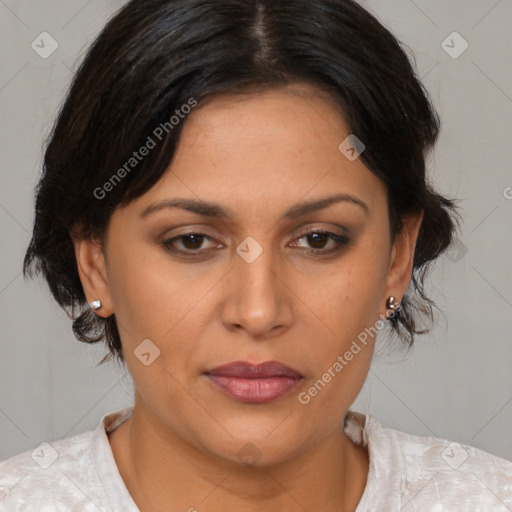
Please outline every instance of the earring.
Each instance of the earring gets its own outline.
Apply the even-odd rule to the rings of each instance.
[[[90,307],[95,310],[97,310],[101,308],[102,307],[101,300],[97,299],[99,300],[94,300],[91,302],[90,303]]]
[[[401,306],[400,302],[396,302],[394,296],[390,296],[386,301],[386,308],[395,312],[399,310]]]

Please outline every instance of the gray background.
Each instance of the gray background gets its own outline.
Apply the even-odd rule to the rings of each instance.
[[[510,333],[512,321],[511,211],[512,207],[511,138],[512,91],[511,80],[511,32],[512,0],[368,0],[362,3],[415,52],[418,71],[443,119],[442,137],[430,161],[432,181],[448,196],[460,198],[464,217],[460,241],[438,262],[428,288],[442,310],[431,335],[418,338],[412,352],[407,355],[380,342],[368,380],[353,409],[376,415],[384,425],[420,435],[435,436],[470,444],[507,459],[512,459],[512,345]],[[74,339],[70,321],[54,301],[42,279],[25,282],[21,274],[22,259],[30,237],[33,214],[33,189],[40,172],[43,145],[79,58],[110,15],[125,2],[118,0],[21,1],[0,0],[1,67],[0,72],[1,138],[0,234],[1,238],[0,293],[0,460],[35,447],[42,442],[57,440],[94,428],[103,414],[132,404],[132,384],[129,374],[112,364],[95,367],[105,353],[103,346],[87,346]],[[455,30],[469,43],[469,48],[455,60],[443,50],[441,43]],[[58,49],[44,60],[30,46],[45,30],[58,42]],[[457,50],[461,45],[449,38],[447,42]]]

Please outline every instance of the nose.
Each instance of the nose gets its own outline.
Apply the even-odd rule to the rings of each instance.
[[[222,320],[225,327],[230,331],[243,330],[252,338],[262,340],[278,335],[290,327],[293,319],[293,292],[287,284],[285,274],[278,269],[283,268],[277,262],[277,257],[269,250],[263,250],[255,260],[245,259],[238,254],[234,255],[234,266],[227,276],[226,287],[226,295],[222,310]]]

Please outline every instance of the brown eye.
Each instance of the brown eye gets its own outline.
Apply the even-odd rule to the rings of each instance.
[[[178,253],[188,257],[189,256],[193,257],[195,256],[202,255],[207,249],[202,248],[205,240],[213,242],[212,238],[203,233],[189,233],[182,235],[163,241],[162,244],[165,249],[173,253]]]
[[[305,249],[314,254],[322,255],[326,255],[340,251],[345,246],[350,243],[349,238],[344,235],[327,231],[317,230],[312,230],[303,234],[297,239],[299,242],[305,240],[308,245]],[[162,246],[169,252],[190,258],[199,257],[208,252],[209,248],[204,248],[205,241],[215,242],[212,238],[203,233],[189,233],[168,239],[162,242]],[[329,249],[329,243],[332,243]]]
[[[204,235],[198,234],[190,234],[185,236],[179,237],[182,241],[183,246],[188,249],[196,250],[200,248],[202,246],[204,239]]]
[[[314,230],[303,234],[298,239],[298,241],[305,240],[311,248],[311,252],[318,254],[329,254],[340,250],[351,241],[344,235],[339,234],[327,231],[318,230]],[[325,248],[329,241],[333,242],[333,247],[326,249]]]
[[[306,237],[310,246],[315,249],[322,249],[324,248],[326,244],[330,239],[328,235],[324,233],[320,233],[314,232],[315,233],[308,234]]]

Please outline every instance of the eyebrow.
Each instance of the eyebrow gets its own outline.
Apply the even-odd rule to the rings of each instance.
[[[215,218],[228,219],[233,217],[232,212],[216,203],[203,201],[187,198],[176,198],[159,201],[153,204],[144,209],[140,216],[144,218],[163,209],[170,208],[180,208],[201,215]],[[296,204],[284,212],[283,218],[290,219],[295,219],[313,212],[319,211],[337,203],[346,202],[352,204],[358,205],[368,214],[369,208],[367,204],[360,199],[352,195],[343,193]]]

